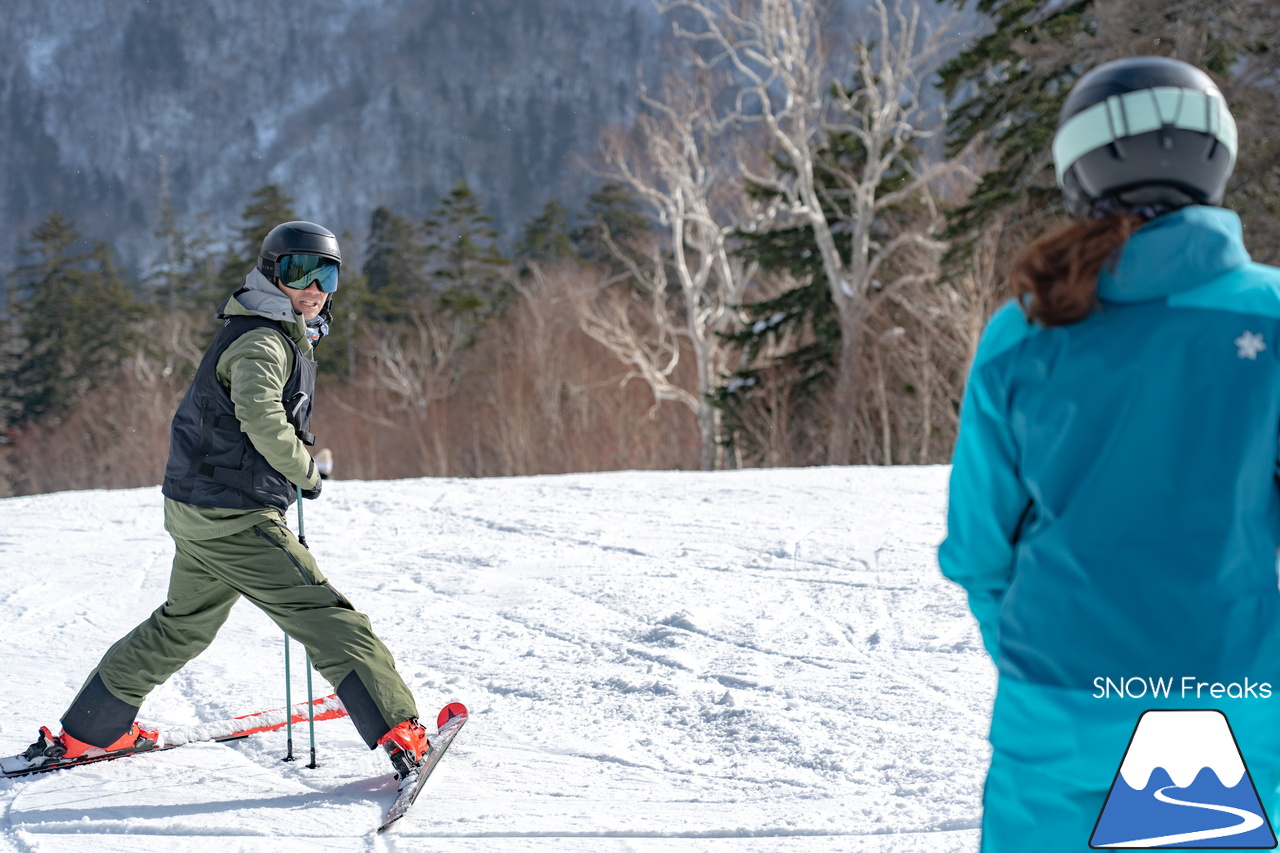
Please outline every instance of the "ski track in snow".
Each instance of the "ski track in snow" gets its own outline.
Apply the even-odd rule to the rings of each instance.
[[[307,539],[328,579],[370,617],[429,719],[446,701],[464,701],[471,717],[410,815],[383,836],[372,831],[396,791],[385,756],[365,749],[348,720],[317,723],[318,769],[307,769],[307,727],[294,728],[296,763],[283,763],[283,734],[226,744],[206,744],[0,783],[0,852],[12,851],[420,851],[966,851],[976,849],[994,676],[960,592],[938,574],[934,549],[943,536],[947,467],[781,469],[731,472],[642,472],[470,480],[330,481],[321,499],[304,505]],[[19,752],[59,716],[105,648],[163,602],[171,553],[158,488],[64,493],[0,500],[0,649],[5,687],[0,693],[0,752]],[[241,602],[209,650],[149,697],[142,720],[184,727],[283,705],[283,636],[259,611]],[[306,696],[301,648],[294,644],[293,702]],[[331,690],[316,674],[316,696]]]

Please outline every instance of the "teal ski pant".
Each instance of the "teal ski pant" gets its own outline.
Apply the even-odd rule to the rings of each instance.
[[[418,716],[414,698],[395,667],[391,653],[375,635],[367,617],[356,610],[321,574],[312,555],[282,523],[263,522],[226,537],[206,540],[174,539],[176,549],[166,602],[107,651],[62,719],[67,734],[94,745],[105,746],[126,732],[147,695],[207,648],[241,596],[265,612],[287,635],[304,645],[316,670],[337,690],[365,742],[371,747],[394,725]]]
[[[1092,833],[1141,714],[1150,709],[1216,709],[1225,713],[1260,799],[1273,827],[1280,834],[1280,683],[1271,683],[1271,698],[1210,699],[1209,693],[1185,698],[1095,698],[1095,693],[1033,684],[1001,676],[993,709],[991,733],[992,759],[983,796],[981,853],[1088,853]]]

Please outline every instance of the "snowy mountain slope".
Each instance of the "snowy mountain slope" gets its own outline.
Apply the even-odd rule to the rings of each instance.
[[[671,26],[650,0],[310,0],[6,0],[0,20],[0,264],[0,277],[22,259],[17,250],[31,230],[54,209],[74,219],[87,240],[108,240],[125,268],[141,272],[161,251],[155,233],[166,194],[183,226],[204,239],[223,239],[237,223],[255,188],[279,182],[295,200],[298,215],[321,222],[341,236],[348,263],[358,269],[370,215],[379,204],[417,222],[461,179],[469,182],[509,244],[552,198],[577,211],[598,182],[581,161],[595,162],[600,129],[635,116],[640,69],[652,85],[689,46],[671,42]],[[834,46],[845,47],[862,31],[863,0],[825,3]],[[924,14],[939,19],[949,8],[926,2]],[[962,30],[972,33],[982,18],[966,14]]]
[[[0,271],[12,267],[18,242],[52,209],[75,218],[89,239],[109,239],[130,265],[151,251],[165,192],[185,225],[196,229],[198,214],[208,213],[215,224],[235,224],[255,187],[280,182],[297,202],[297,212],[361,243],[372,210],[383,204],[414,220],[427,215],[455,182],[466,178],[509,237],[553,198],[578,206],[590,181],[575,157],[594,153],[599,128],[634,114],[637,65],[658,63],[663,26],[650,0],[614,0],[607,4],[577,0],[432,0],[318,0],[302,5],[280,0],[9,0],[0,29],[0,217]]]
[[[414,812],[384,837],[371,830],[395,792],[385,757],[364,748],[345,719],[317,724],[320,768],[282,763],[283,737],[270,735],[232,745],[202,745],[0,784],[0,851],[334,850],[957,851],[975,849],[993,676],[958,590],[939,578],[933,552],[943,533],[946,468],[828,468],[705,473],[627,473],[483,480],[331,481],[319,501],[305,504],[307,537],[331,581],[366,612],[395,654],[427,717],[446,701],[463,701],[473,715]],[[0,501],[0,662],[0,752],[19,751],[59,715],[103,649],[162,602],[172,546],[163,532],[159,489],[56,494]],[[151,696],[142,717],[161,724],[190,725],[282,704],[282,637],[261,614],[243,602],[209,650]],[[295,667],[295,702],[305,682]]]

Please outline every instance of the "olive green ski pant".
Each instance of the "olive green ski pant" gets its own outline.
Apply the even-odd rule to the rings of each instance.
[[[395,667],[391,653],[375,635],[367,617],[356,610],[320,573],[313,557],[286,526],[264,521],[255,526],[221,538],[197,541],[174,537],[176,548],[166,602],[108,650],[62,719],[65,730],[73,736],[90,743],[123,734],[150,691],[207,648],[241,596],[263,610],[283,631],[305,647],[317,671],[338,691],[362,737],[371,748],[392,726],[418,715],[414,698]]]

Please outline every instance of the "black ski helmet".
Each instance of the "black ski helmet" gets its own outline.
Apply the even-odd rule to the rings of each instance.
[[[276,226],[264,238],[260,252],[258,269],[270,281],[274,282],[276,277],[276,262],[281,256],[293,254],[312,254],[331,259],[341,266],[342,259],[339,246],[334,233],[310,221],[289,221]]]
[[[1176,208],[1191,204],[1220,205],[1237,153],[1237,128],[1220,90],[1204,72],[1186,63],[1165,57],[1141,56],[1106,63],[1088,72],[1076,82],[1063,105],[1052,147],[1058,182],[1064,193],[1067,210],[1072,216],[1086,218],[1097,200],[1112,198],[1121,207],[1146,206]]]

